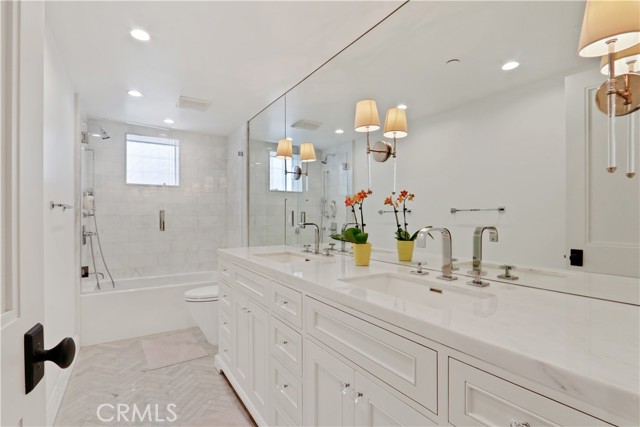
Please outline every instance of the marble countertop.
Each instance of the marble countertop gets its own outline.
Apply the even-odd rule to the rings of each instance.
[[[329,257],[308,255],[310,262],[282,263],[273,261],[256,254],[286,252],[301,253],[299,248],[279,246],[219,249],[220,258],[265,274],[283,282],[375,317],[549,387],[602,410],[617,422],[639,425],[640,418],[640,306],[491,281],[487,288],[474,288],[464,284],[469,279],[463,275],[453,282],[438,280],[435,273],[423,277],[409,276],[410,266],[372,260],[370,267],[355,267],[352,257],[337,255]],[[475,301],[445,309],[396,298],[359,286],[355,286],[340,280],[349,277],[365,276],[377,273],[402,274],[446,290],[454,288],[475,293],[484,297]]]

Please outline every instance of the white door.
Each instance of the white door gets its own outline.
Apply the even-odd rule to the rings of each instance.
[[[607,153],[607,124],[606,115],[599,111],[594,102],[594,96],[599,86],[607,78],[596,70],[592,70],[567,77],[566,82],[567,186],[567,251],[574,249],[583,250],[584,267],[569,267],[577,270],[635,277],[640,277],[640,173],[631,179],[626,177],[626,151],[628,136],[628,116],[617,118],[616,128],[617,140],[617,171],[611,174],[606,171]],[[639,113],[634,113],[635,124],[640,125]],[[636,149],[636,165],[639,164],[640,150]]]
[[[305,349],[304,354],[305,372],[303,408],[304,426],[354,426],[354,403],[352,394],[354,390],[354,370],[309,340],[305,340]]]
[[[1,426],[46,425],[46,403],[44,380],[27,395],[25,391],[24,334],[44,318],[43,295],[43,131],[43,75],[44,7],[41,2],[4,2],[0,3],[1,63],[2,68],[0,89],[2,125],[2,152],[0,164],[0,195],[2,203],[0,211],[1,237],[0,241],[1,275],[1,411],[0,422]],[[46,369],[59,369],[48,363]]]
[[[363,376],[356,372],[355,375],[355,393],[354,397],[355,409],[355,426],[377,427],[398,426],[433,426],[438,425],[402,401],[369,380]]]

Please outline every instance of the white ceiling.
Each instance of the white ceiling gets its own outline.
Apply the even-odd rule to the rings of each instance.
[[[88,117],[166,127],[162,120],[169,117],[175,120],[175,128],[226,136],[401,4],[397,1],[245,2],[236,1],[188,2],[143,1],[67,2],[53,1],[45,3],[47,24],[82,102],[84,114]],[[175,108],[179,95],[211,100],[211,107],[205,113]],[[150,42],[139,42],[130,37],[129,30],[139,27],[149,32],[152,38]],[[127,96],[128,89],[137,89],[146,96],[138,99]]]
[[[560,80],[565,76],[597,65],[599,60],[581,58],[576,54],[584,8],[583,1],[412,1],[356,43],[287,95],[287,135],[293,138],[296,145],[304,141],[312,141],[319,149],[364,137],[353,131],[355,104],[358,99],[377,99],[380,120],[384,122],[386,109],[403,102],[408,105],[409,134],[416,119],[428,116],[507,91],[513,91],[519,87],[554,76]],[[251,122],[251,138],[276,142],[283,134],[284,104],[281,100]],[[315,131],[293,129],[289,126],[300,118],[321,122],[321,127]],[[520,67],[509,72],[501,71],[501,65],[510,60],[520,61]],[[461,63],[448,65],[446,61],[457,57]],[[334,133],[335,128],[343,128],[346,132],[340,136]],[[383,132],[379,131],[371,138],[380,138]]]

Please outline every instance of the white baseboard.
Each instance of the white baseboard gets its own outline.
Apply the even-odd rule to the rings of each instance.
[[[72,364],[66,369],[62,370],[55,385],[51,396],[47,402],[47,425],[51,427],[54,423],[62,402],[66,390],[69,383],[79,355],[80,349],[80,344],[79,335],[75,334],[74,339],[76,347],[76,353]],[[58,367],[50,367],[48,368],[53,369]]]

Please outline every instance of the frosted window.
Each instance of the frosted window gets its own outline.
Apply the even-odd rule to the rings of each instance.
[[[126,184],[151,185],[179,186],[179,141],[173,139],[127,134],[126,151]]]
[[[294,174],[289,173],[285,175],[285,160],[276,158],[276,151],[270,151],[269,166],[269,189],[272,191],[279,191],[302,192],[302,180],[293,180]],[[293,159],[286,159],[286,170],[290,172],[293,171],[294,164],[300,164],[299,159],[299,154],[293,154]]]

